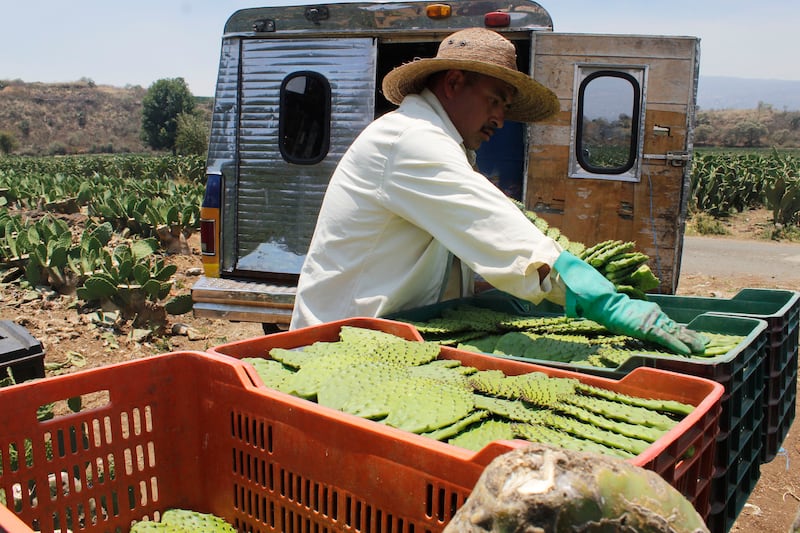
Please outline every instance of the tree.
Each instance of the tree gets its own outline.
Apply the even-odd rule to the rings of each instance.
[[[760,139],[769,133],[768,128],[763,123],[748,120],[744,120],[734,125],[728,132],[729,137],[734,144],[741,144],[746,147],[752,147],[761,145]]]
[[[207,149],[208,143],[209,129],[203,117],[198,113],[180,113],[177,118],[177,132],[175,146],[176,152],[181,155],[204,155]]]
[[[772,143],[780,146],[785,144],[791,140],[792,135],[789,129],[784,128],[776,131],[770,135],[770,139]]]
[[[7,155],[15,150],[18,146],[17,141],[13,134],[7,131],[0,131],[0,150],[3,154]]]
[[[153,149],[160,150],[167,149],[175,152],[175,145],[178,127],[178,116],[182,113],[190,113],[194,111],[195,101],[184,79],[180,78],[160,79],[153,83],[148,89],[143,99],[141,139]]]
[[[716,128],[711,125],[707,124],[700,124],[694,128],[694,143],[700,145],[704,145],[711,144],[714,138],[716,132]]]

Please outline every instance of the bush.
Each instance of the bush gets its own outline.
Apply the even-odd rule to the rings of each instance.
[[[800,229],[796,226],[787,226],[779,223],[774,225],[765,232],[767,239],[779,241],[800,242]]]
[[[724,235],[729,233],[722,222],[712,216],[702,212],[695,215],[689,224],[693,227],[697,234],[704,235]]]
[[[0,131],[0,150],[3,154],[7,155],[17,149],[18,143],[15,137],[11,132],[5,131]]]
[[[47,155],[67,155],[67,148],[65,144],[59,141],[54,141],[48,145],[47,150]]]
[[[205,155],[208,144],[208,138],[210,134],[210,129],[201,116],[197,113],[180,113],[177,118],[177,133],[175,143],[176,151],[178,155]]]

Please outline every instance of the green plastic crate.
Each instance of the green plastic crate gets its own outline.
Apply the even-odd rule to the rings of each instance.
[[[711,532],[726,532],[730,530],[751,494],[760,477],[760,461],[758,460],[762,443],[758,441],[751,441],[746,448],[741,451],[739,456],[734,457],[731,461],[731,465],[727,470],[715,472],[712,482],[712,505],[709,516],[706,521]]]
[[[676,321],[686,323],[702,313],[716,313],[750,317],[764,320],[767,324],[767,355],[764,362],[765,395],[764,400],[767,415],[764,419],[763,437],[764,441],[761,452],[761,462],[769,462],[775,457],[780,448],[794,417],[796,397],[798,340],[800,316],[800,292],[778,289],[745,288],[729,299],[687,296],[663,295],[648,295],[649,299],[659,304],[666,313]]]
[[[649,367],[706,378],[721,384],[725,390],[721,402],[720,431],[716,439],[715,476],[712,480],[711,505],[718,515],[708,523],[712,533],[725,532],[741,510],[741,491],[747,491],[748,496],[754,487],[746,483],[737,487],[729,486],[732,478],[743,472],[759,471],[763,444],[764,419],[765,361],[767,350],[767,321],[758,318],[712,313],[694,315],[687,325],[692,329],[745,337],[736,347],[725,354],[710,358],[688,358],[676,355],[635,354],[618,368],[601,368],[593,366],[503,355],[497,357],[618,379],[639,367]],[[521,316],[563,316],[563,308],[547,302],[538,306],[498,291],[488,291],[472,297],[446,301],[390,315],[384,318],[417,322],[423,322],[441,316],[447,310],[463,305],[468,305]]]
[[[762,459],[771,460],[777,454],[795,418],[796,409],[798,367],[798,357],[796,351],[794,356],[775,380],[776,388],[783,391],[777,399],[773,398],[765,393],[764,448],[762,448]]]

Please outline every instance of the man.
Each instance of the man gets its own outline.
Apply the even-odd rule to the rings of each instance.
[[[347,150],[330,180],[298,285],[291,329],[353,316],[380,316],[472,293],[474,271],[494,287],[537,304],[545,299],[564,305],[569,316],[581,316],[600,322],[612,331],[658,342],[682,354],[704,350],[704,338],[672,322],[656,305],[620,295],[602,275],[537,230],[498,188],[473,169],[474,151],[508,120],[532,122],[552,115],[560,108],[555,94],[517,69],[514,45],[495,31],[476,28],[459,31],[442,41],[436,57],[416,60],[394,69],[382,80],[384,96],[400,107],[371,123]]]

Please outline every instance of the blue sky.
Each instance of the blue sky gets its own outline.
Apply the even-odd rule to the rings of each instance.
[[[272,0],[251,1],[207,0],[30,0],[19,2],[4,0],[1,12],[5,27],[0,32],[0,79],[21,79],[28,82],[59,82],[90,78],[99,84],[148,86],[158,78],[184,77],[194,95],[213,96],[221,34],[225,21],[236,9],[279,4]],[[784,0],[762,0],[758,2],[734,0],[674,0],[667,2],[639,0],[541,0],[541,4],[550,12],[557,32],[576,33],[689,35],[701,38],[701,75],[769,79],[800,80],[800,63],[797,44],[800,21],[800,2]],[[294,4],[315,3],[298,0],[288,0]]]

